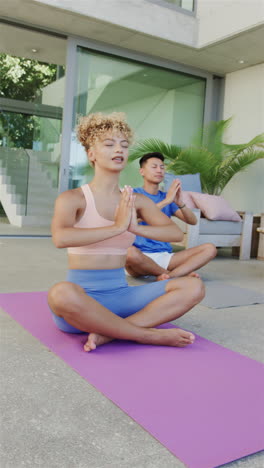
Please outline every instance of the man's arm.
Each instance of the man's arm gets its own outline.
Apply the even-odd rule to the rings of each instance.
[[[174,202],[180,181],[177,179],[173,181],[167,193],[165,199],[156,204],[157,207],[161,210],[166,206]]]
[[[192,211],[192,210],[187,207],[183,201],[181,183],[177,178],[175,182],[178,182],[176,189],[176,193],[175,196],[174,201],[177,205],[179,209],[174,213],[175,216],[188,224],[192,225],[196,225],[197,221],[196,217]]]
[[[195,215],[192,211],[192,210],[188,208],[185,204],[181,205],[180,205],[178,210],[174,213],[174,216],[187,223],[188,224],[192,225],[196,225],[197,223],[197,219]]]
[[[179,209],[175,211],[174,216],[175,216],[188,224],[193,225],[197,224],[197,219],[193,212],[184,203],[182,198],[182,194],[181,183],[179,179],[175,179],[172,183],[166,195],[165,199],[155,205],[160,209],[160,210],[166,206],[174,202],[178,207]]]

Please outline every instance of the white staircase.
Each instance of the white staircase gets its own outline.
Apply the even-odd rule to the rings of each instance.
[[[15,149],[0,148],[0,201],[11,224],[19,227],[27,225],[36,226],[46,226],[50,225],[54,206],[54,202],[58,194],[57,181],[58,165],[52,162],[50,157],[52,153],[41,153],[29,150],[23,156],[27,163],[21,170],[21,164],[14,164],[16,153]],[[21,153],[26,150],[16,150]],[[13,157],[13,163],[10,162]]]

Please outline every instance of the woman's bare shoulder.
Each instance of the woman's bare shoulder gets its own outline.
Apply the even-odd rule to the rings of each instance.
[[[63,226],[72,226],[76,220],[77,214],[85,209],[85,199],[82,190],[79,188],[75,189],[71,189],[61,193],[57,198],[55,204],[54,214],[52,224],[52,229]]]
[[[57,198],[56,203],[57,205],[61,205],[65,203],[69,204],[72,206],[76,206],[81,209],[84,204],[85,206],[85,198],[82,190],[79,186],[79,188],[71,189],[65,191],[60,194]]]

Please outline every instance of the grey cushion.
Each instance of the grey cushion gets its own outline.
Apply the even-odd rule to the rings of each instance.
[[[200,222],[200,234],[208,234],[217,235],[226,234],[224,235],[232,234],[234,235],[241,234],[243,222],[223,221],[211,221],[201,217]],[[179,226],[183,233],[187,233],[187,227],[186,223],[175,217],[172,217],[173,221]]]
[[[201,218],[200,223],[200,234],[215,234],[219,235],[223,234],[227,235],[228,234],[241,234],[242,230],[242,226],[243,224],[242,222],[224,221],[211,221],[204,218]]]
[[[169,188],[172,183],[176,178],[180,180],[182,186],[182,190],[187,191],[199,192],[200,193],[202,192],[201,187],[200,175],[199,173],[193,174],[175,175],[170,173],[165,173],[164,182],[164,190],[167,192]]]

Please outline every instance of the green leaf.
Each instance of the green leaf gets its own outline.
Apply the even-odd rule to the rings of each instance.
[[[160,152],[165,156],[165,160],[167,164],[167,171],[176,175],[200,173],[201,183],[203,191],[210,194],[220,194],[223,189],[235,174],[243,170],[255,161],[264,157],[264,134],[258,135],[246,143],[234,145],[230,145],[223,142],[225,130],[230,126],[231,119],[212,122],[200,130],[193,139],[191,145],[186,148],[182,148],[178,146],[169,144],[154,138],[148,139],[138,142],[132,150],[129,161],[132,161],[141,157],[146,153],[153,152]]]
[[[225,144],[227,151],[231,152],[235,155],[239,155],[242,152],[246,150],[251,150],[255,147],[257,147],[264,148],[264,133],[258,135],[251,140],[247,143],[243,144],[232,144],[234,145]]]
[[[163,154],[165,158],[171,160],[175,160],[182,149],[181,147],[174,145],[168,144],[158,139],[150,138],[139,142],[133,147],[129,157],[129,162],[131,162],[142,157],[144,154],[152,152],[159,152]]]
[[[250,165],[254,162],[260,159],[264,159],[264,152],[257,150],[252,150],[236,157],[230,160],[228,164],[222,164],[219,168],[219,178],[218,185],[222,192],[223,189],[235,174],[244,170]]]

